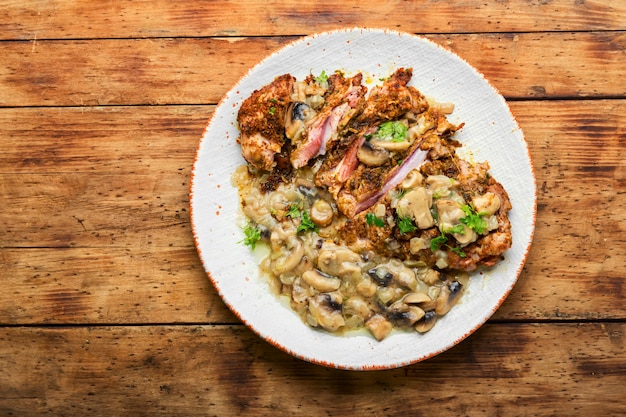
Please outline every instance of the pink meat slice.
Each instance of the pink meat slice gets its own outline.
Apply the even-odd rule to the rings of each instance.
[[[342,126],[346,125],[354,114],[354,110],[363,101],[367,89],[361,85],[362,74],[358,74],[348,80],[339,74],[333,74],[329,79],[331,88],[326,99],[326,107],[320,111],[298,143],[294,143],[295,147],[291,152],[290,159],[293,167],[297,169],[307,165],[311,159],[321,155],[325,155],[329,148],[332,137]]]
[[[307,165],[311,159],[320,155],[325,155],[327,149],[327,145],[332,135],[336,131],[340,121],[343,118],[350,107],[347,102],[333,108],[330,112],[327,117],[319,118],[312,124],[310,129],[307,134],[305,142],[301,143],[291,154],[291,162],[293,167],[297,169]]]
[[[429,151],[417,150],[394,172],[391,173],[391,177],[385,184],[383,188],[366,197],[357,203],[356,209],[354,214],[356,214],[367,209],[377,203],[380,198],[399,185],[407,176],[411,171],[422,166],[426,159]]]
[[[419,146],[415,146],[413,151],[400,165],[390,169],[384,173],[382,186],[378,187],[368,187],[367,185],[363,187],[364,192],[359,192],[360,187],[356,187],[352,189],[344,187],[339,193],[337,199],[338,208],[343,213],[350,218],[376,204],[382,197],[401,183],[411,171],[420,167],[427,161],[428,151],[419,149]],[[361,175],[356,179],[360,182],[368,181],[369,176],[365,175]],[[375,176],[378,170],[373,170]]]

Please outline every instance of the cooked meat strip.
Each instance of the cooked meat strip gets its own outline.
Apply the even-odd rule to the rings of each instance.
[[[471,165],[456,156],[428,162],[420,169],[425,178],[430,175],[446,175],[457,181],[459,191],[467,202],[475,196],[490,193],[497,195],[501,204],[495,215],[499,226],[485,235],[480,235],[476,241],[464,247],[460,248],[450,235],[445,243],[440,245],[440,250],[446,252],[448,268],[457,270],[472,271],[480,267],[492,266],[500,260],[504,252],[510,248],[512,243],[511,226],[508,216],[511,206],[508,195],[501,184],[488,174],[489,167],[487,163]],[[385,256],[396,257],[403,260],[423,261],[430,267],[435,267],[437,259],[434,253],[427,247],[415,253],[411,252],[411,238],[421,238],[426,242],[440,236],[440,232],[436,226],[423,230],[417,229],[412,232],[402,233],[399,228],[386,222],[381,227],[367,223],[367,215],[378,209],[373,207],[347,220],[338,231],[338,237],[349,246],[363,250],[370,250]],[[395,215],[388,202],[382,199],[379,204],[386,204],[385,218]]]
[[[418,167],[426,160],[427,152],[420,149],[421,142],[416,142],[403,154],[397,156],[402,161],[392,158],[384,165],[376,167],[370,167],[360,163],[343,186],[337,197],[337,204],[340,211],[349,218],[372,206],[384,195],[400,183],[410,171]]]
[[[418,90],[411,86],[407,86],[412,76],[412,69],[399,68],[389,78],[385,80],[381,86],[374,87],[371,91],[366,101],[362,111],[351,124],[352,129],[359,131],[363,130],[363,126],[374,126],[385,120],[396,120],[411,110],[416,113],[420,113],[428,108],[428,104],[425,98]]]
[[[237,118],[241,134],[238,139],[242,150],[242,156],[253,166],[264,171],[272,171],[276,164],[274,158],[276,154],[280,152],[285,142],[284,133],[284,122],[287,109],[290,103],[290,97],[296,79],[288,73],[275,78],[271,83],[252,93],[242,104],[238,113]]]
[[[409,111],[420,113],[428,109],[428,103],[421,93],[413,87],[407,85],[412,75],[412,70],[400,68],[379,86],[373,88],[357,116],[352,119],[346,129],[347,133],[337,141],[316,173],[316,185],[327,187],[336,198],[342,186],[358,166],[357,151],[363,144],[367,136],[374,132],[381,123],[385,121],[398,119]]]
[[[466,161],[459,160],[458,164],[461,171],[457,177],[460,182],[460,187],[467,201],[474,195],[490,192],[498,196],[500,203],[500,207],[496,213],[498,227],[487,235],[479,237],[477,241],[463,248],[463,257],[453,251],[448,251],[448,263],[450,268],[471,271],[481,266],[492,266],[499,261],[503,253],[511,247],[512,241],[511,225],[507,214],[512,208],[508,194],[501,184],[496,181],[488,172],[490,166],[486,163],[478,164],[470,167]]]
[[[315,175],[315,182],[318,187],[326,187],[330,192],[336,198],[345,181],[349,178],[359,163],[357,156],[358,151],[365,139],[365,133],[342,136],[336,143],[334,147],[322,163]]]
[[[324,105],[309,124],[305,132],[294,144],[294,148],[291,152],[291,162],[294,168],[300,168],[306,165],[313,158],[320,155],[325,155],[332,139],[336,135],[337,131],[343,128],[356,112],[367,91],[366,87],[361,85],[363,75],[359,73],[350,78],[346,78],[340,73],[335,73],[328,77],[329,88],[324,96]]]

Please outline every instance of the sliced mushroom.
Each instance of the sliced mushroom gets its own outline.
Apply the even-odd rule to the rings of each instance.
[[[358,296],[352,296],[346,300],[343,305],[343,312],[348,315],[359,316],[366,320],[369,319],[372,314],[372,311],[369,306],[367,302],[362,298]]]
[[[308,308],[310,317],[308,321],[329,331],[336,331],[341,327],[345,325],[345,321],[342,314],[342,302],[341,295],[334,293],[322,293],[310,298]]]
[[[409,293],[403,298],[403,302],[406,304],[419,306],[423,311],[431,311],[435,310],[436,306],[436,300],[433,300],[428,294],[422,293]]]
[[[300,101],[291,103],[285,117],[285,133],[288,138],[292,140],[292,142],[298,140],[305,130],[306,122],[312,119],[316,114],[315,110],[305,103]]]
[[[288,233],[282,227],[278,227],[271,233],[270,241],[272,252],[270,261],[270,270],[277,276],[292,270],[300,263],[304,255],[304,246],[296,235]]]
[[[311,203],[318,195],[318,191],[314,183],[307,179],[301,178],[296,179],[296,187],[299,193],[303,196]]]
[[[407,149],[411,146],[411,142],[404,140],[395,142],[390,140],[373,139],[369,141],[371,145],[375,147],[382,148],[388,151],[393,152],[403,151]]]
[[[421,307],[415,306],[408,306],[406,310],[397,315],[394,320],[397,325],[404,327],[409,327],[413,325],[419,321],[425,315],[425,311],[420,308]]]
[[[408,189],[416,187],[421,185],[423,181],[423,177],[418,169],[414,169],[409,173],[401,183],[400,186],[403,189]]]
[[[438,198],[442,198],[447,197],[451,194],[451,189],[455,186],[456,182],[453,178],[448,177],[444,175],[432,175],[427,177],[425,181],[429,190],[432,192],[433,197]]]
[[[378,341],[382,340],[390,334],[393,328],[392,323],[380,314],[376,314],[368,320],[365,324],[372,334]]]
[[[364,297],[373,297],[376,292],[378,288],[376,284],[371,280],[365,277],[357,284],[356,289],[358,294]]]
[[[308,284],[316,290],[320,292],[329,292],[337,290],[341,285],[341,281],[339,278],[330,276],[318,270],[315,269],[307,271],[302,274],[302,280]]]
[[[306,285],[303,285],[303,282],[301,278],[296,278],[292,284],[291,297],[293,302],[297,304],[304,305],[308,299],[308,297],[312,295],[310,287]]]
[[[425,315],[425,311],[415,305],[406,304],[402,299],[394,303],[387,309],[387,316],[390,321],[401,327],[408,327],[413,325]]]
[[[501,203],[500,199],[497,194],[490,192],[484,193],[486,194],[475,196],[472,200],[472,204],[477,213],[480,213],[481,216],[486,215],[490,216],[496,213],[500,207]]]
[[[391,156],[390,152],[385,149],[381,147],[375,146],[369,141],[365,141],[362,146],[358,149],[357,153],[357,157],[359,161],[368,166],[376,167],[382,165],[389,160]]]
[[[393,278],[393,274],[387,268],[383,266],[379,266],[375,268],[372,268],[367,271],[369,276],[379,285],[385,287],[390,283]]]
[[[436,201],[436,206],[439,219],[438,229],[443,233],[452,229],[460,225],[464,230],[460,233],[453,233],[454,237],[461,246],[464,246],[475,241],[478,236],[475,231],[460,222],[461,218],[465,217],[465,213],[461,208],[458,202],[448,199],[440,199]]]
[[[333,245],[325,245],[320,251],[318,257],[318,266],[320,270],[327,274],[342,278],[360,278],[361,274],[361,269],[357,264],[362,258],[356,253],[349,249],[344,247]]]
[[[437,314],[433,311],[426,311],[424,316],[417,322],[414,329],[420,333],[425,333],[429,331],[433,327],[437,320]]]
[[[487,224],[487,231],[492,231],[500,227],[499,222],[496,215],[492,215],[485,219]]]
[[[436,314],[440,315],[444,315],[448,313],[451,308],[457,303],[460,298],[463,291],[463,287],[461,283],[457,281],[451,281],[442,287],[438,297],[437,297],[435,310]]]
[[[424,303],[432,301],[432,299],[427,294],[423,293],[415,292],[417,293],[410,293],[403,297],[402,302],[406,304],[414,304],[418,305]]]
[[[329,225],[332,223],[334,215],[333,209],[330,203],[323,199],[319,198],[314,203],[311,208],[311,220],[320,227],[324,227]]]
[[[432,227],[434,224],[434,220],[430,210],[432,203],[432,197],[429,191],[422,187],[418,187],[413,189],[400,198],[397,204],[396,211],[400,217],[409,217],[414,220],[417,225],[420,229],[426,229]]]
[[[408,289],[414,291],[418,284],[415,272],[411,269],[403,266],[394,276],[394,282],[400,286]]]
[[[416,140],[420,137],[424,135],[427,131],[431,130],[437,126],[437,119],[432,112],[425,112],[416,117],[415,124],[409,128],[407,132],[407,136],[412,140]]]

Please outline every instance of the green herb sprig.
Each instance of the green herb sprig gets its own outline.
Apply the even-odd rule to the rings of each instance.
[[[408,130],[407,126],[403,123],[399,121],[388,121],[381,124],[375,134],[380,140],[384,140],[394,142],[402,142],[406,140]]]
[[[255,248],[257,243],[261,238],[261,230],[256,226],[252,224],[249,224],[242,228],[245,238],[238,242],[250,247],[253,251]]]
[[[319,76],[314,77],[314,79],[317,83],[322,84],[327,82],[329,77],[328,76],[325,71],[326,70],[322,70]]]
[[[287,212],[287,216],[293,219],[300,219],[300,223],[297,229],[297,232],[301,232],[310,230],[317,231],[318,229],[317,225],[313,222],[310,216],[309,212],[300,210],[300,209],[296,204],[292,204]]]
[[[377,216],[373,213],[367,213],[365,217],[366,217],[366,221],[368,225],[374,225],[379,227],[383,227],[386,225],[385,224],[384,220]]]
[[[465,224],[465,225],[479,234],[483,234],[487,229],[487,222],[481,217],[486,213],[477,213],[473,206],[469,205],[462,205],[461,208],[466,216],[460,219],[461,223]]]
[[[417,228],[410,217],[400,217],[398,220],[398,227],[401,233],[405,234],[406,233],[414,232]]]
[[[430,240],[430,248],[433,252],[440,249],[441,246],[444,245],[449,249],[458,254],[458,255],[463,258],[467,255],[462,251],[460,247],[454,247],[446,244],[448,238],[447,234],[454,234],[456,233],[463,234],[465,230],[463,224],[459,224],[447,229],[443,230],[440,235],[435,237]]]

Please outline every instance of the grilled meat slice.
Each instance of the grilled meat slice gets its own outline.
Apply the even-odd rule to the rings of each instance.
[[[329,88],[324,96],[324,105],[310,122],[307,128],[294,144],[294,148],[291,152],[291,162],[294,168],[300,168],[308,164],[310,160],[320,155],[325,155],[329,146],[330,142],[355,114],[367,91],[366,87],[361,85],[363,75],[359,73],[350,78],[345,78],[341,73],[334,73],[328,79]]]
[[[412,116],[413,120],[408,132],[408,139],[413,141],[407,150],[393,152],[392,158],[385,164],[378,166],[370,166],[366,164],[359,164],[346,181],[336,197],[339,210],[347,216],[350,217],[368,208],[400,183],[411,170],[421,167],[426,161],[434,161],[444,158],[450,159],[455,152],[455,148],[461,145],[451,137],[462,125],[452,125],[445,116],[436,109],[429,108],[417,115],[413,112]]]
[[[290,101],[290,97],[296,79],[288,73],[275,78],[271,83],[254,92],[242,104],[238,113],[237,118],[241,134],[238,139],[244,159],[253,166],[261,170],[272,171],[276,164],[274,158],[281,150],[285,141],[284,134],[285,130],[284,125],[285,117]]]
[[[481,266],[492,266],[499,261],[503,253],[512,246],[512,233],[508,213],[512,208],[508,194],[502,185],[495,180],[489,173],[489,166],[487,162],[474,165],[458,158],[457,163],[460,171],[456,178],[459,182],[461,191],[466,201],[471,201],[474,196],[489,193],[495,194],[499,201],[499,208],[495,214],[498,227],[485,236],[481,236],[473,243],[463,248],[464,257],[453,251],[448,251],[448,263],[450,268],[462,270],[471,271]]]
[[[344,184],[337,196],[337,204],[340,211],[349,218],[372,206],[383,196],[398,185],[406,176],[412,170],[420,167],[426,159],[428,153],[419,148],[420,142],[415,142],[403,156],[401,162],[392,158],[383,166],[371,167],[361,163]]]
[[[412,75],[412,70],[401,68],[396,71],[380,86],[374,87],[359,112],[350,122],[346,130],[348,133],[334,144],[325,160],[317,171],[315,179],[317,185],[327,187],[336,198],[344,184],[357,168],[359,164],[357,153],[364,143],[366,138],[373,133],[382,122],[397,119],[410,112],[417,114],[421,113],[428,108],[428,103],[421,93],[413,87],[407,85]]]
[[[357,131],[362,131],[364,126],[369,127],[377,125],[386,120],[397,120],[408,112],[412,112],[416,114],[423,112],[428,108],[428,103],[424,96],[415,88],[407,85],[412,76],[412,69],[399,68],[389,78],[385,80],[381,86],[374,87],[371,91],[366,101],[363,109],[351,124],[351,128]]]
[[[326,187],[336,199],[340,190],[344,183],[354,171],[359,163],[357,156],[358,150],[362,145],[365,140],[365,134],[352,134],[352,135],[341,137],[335,144],[332,150],[327,156],[319,168],[315,175],[315,182],[318,187]]]
[[[449,175],[455,180],[455,189],[465,201],[470,202],[477,196],[491,193],[498,197],[499,207],[494,214],[498,225],[484,234],[480,234],[474,242],[461,247],[454,237],[446,235],[447,239],[438,245],[438,251],[445,252],[447,268],[456,270],[471,271],[481,267],[489,267],[495,265],[501,258],[503,253],[511,247],[512,242],[511,225],[507,215],[512,208],[508,195],[501,184],[488,174],[489,167],[487,163],[471,165],[455,156],[427,162],[420,170],[425,179],[429,176]],[[436,267],[438,257],[429,246],[431,240],[442,236],[437,225],[426,229],[417,229],[407,232],[402,232],[398,226],[386,220],[393,217],[398,222],[397,213],[391,208],[393,197],[382,199],[374,206],[346,220],[338,231],[338,238],[355,250],[364,251],[373,251],[384,256],[395,257],[404,260],[423,261],[430,267]],[[377,225],[367,221],[367,215],[382,211],[379,206],[385,204],[384,214],[385,222]],[[413,238],[421,240],[426,245],[417,251],[410,243]]]

